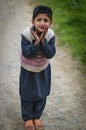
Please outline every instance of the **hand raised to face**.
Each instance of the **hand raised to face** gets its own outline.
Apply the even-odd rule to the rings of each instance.
[[[43,26],[41,27],[43,31],[42,30],[41,35],[38,35],[36,31],[33,31],[31,28],[30,30],[35,40],[35,45],[39,44],[40,40],[43,44],[45,36],[45,35],[48,29],[48,27],[46,26],[47,27]]]
[[[48,28],[49,27],[45,26],[42,25],[41,27],[43,31],[42,32],[40,36],[40,41],[44,40],[47,30],[48,32]]]
[[[30,30],[35,40],[35,45],[36,45],[40,42],[40,38],[37,33],[37,32],[32,30],[31,28]]]

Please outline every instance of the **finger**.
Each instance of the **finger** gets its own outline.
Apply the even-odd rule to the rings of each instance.
[[[35,40],[35,41],[39,42],[40,40],[40,39],[36,32],[31,29],[30,30],[31,32]]]
[[[36,32],[34,32],[31,28],[30,30],[32,34],[35,39],[38,39],[38,34],[37,36]]]
[[[45,35],[45,33],[42,33],[40,37],[40,40],[44,39]]]
[[[45,33],[48,29],[48,27],[45,27],[44,30]]]
[[[40,38],[41,40],[44,34],[42,33],[41,33]]]
[[[31,32],[34,37],[35,37],[35,33],[31,28],[30,30]]]

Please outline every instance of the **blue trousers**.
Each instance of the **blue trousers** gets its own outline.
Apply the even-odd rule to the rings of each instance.
[[[38,119],[41,117],[46,104],[46,98],[40,99],[42,100],[34,101],[27,101],[21,98],[21,105],[22,117],[24,121]]]

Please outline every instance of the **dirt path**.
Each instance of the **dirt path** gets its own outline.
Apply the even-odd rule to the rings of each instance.
[[[29,25],[31,24],[30,19],[31,21],[31,15],[33,6],[31,2],[27,2],[23,0],[0,0],[0,31],[1,29],[0,36],[0,130],[24,130],[23,122],[21,118],[20,106],[19,91],[18,93],[19,73],[20,65],[19,61],[20,49],[20,32],[24,29]],[[86,81],[83,77],[81,73],[76,69],[76,65],[75,63],[62,47],[58,47],[56,56],[52,59],[51,64],[52,62],[52,87],[51,96],[48,97],[47,105],[43,115],[42,118],[43,121],[46,126],[45,130],[86,130],[86,87]]]

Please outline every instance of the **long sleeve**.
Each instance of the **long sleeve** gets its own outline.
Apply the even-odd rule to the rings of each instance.
[[[27,58],[32,58],[36,57],[39,52],[40,48],[40,45],[39,44],[35,46],[34,47],[34,42],[33,44],[34,40],[31,44],[30,41],[28,41],[22,34],[21,47],[23,56],[25,56]]]
[[[51,58],[55,55],[56,51],[55,44],[55,37],[56,36],[52,37],[49,41],[48,43],[46,39],[43,46],[43,55],[47,58]]]

